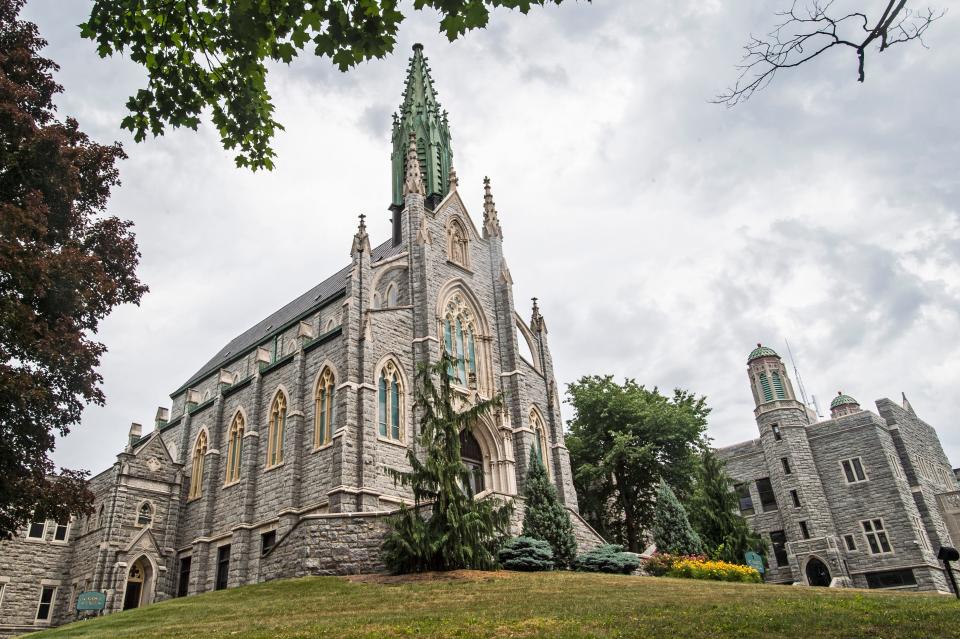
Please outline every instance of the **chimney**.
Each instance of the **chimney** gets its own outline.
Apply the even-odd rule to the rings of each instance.
[[[128,441],[129,446],[131,447],[141,438],[142,430],[142,425],[138,423],[132,423],[129,430]]]
[[[169,419],[169,410],[164,407],[158,407],[156,414],[155,421],[155,430],[159,431],[168,423]]]

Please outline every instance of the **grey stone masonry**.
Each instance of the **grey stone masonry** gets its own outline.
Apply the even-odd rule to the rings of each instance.
[[[831,420],[819,421],[796,397],[781,360],[771,349],[758,346],[747,365],[756,405],[755,413],[760,439],[717,450],[741,495],[741,509],[752,527],[770,543],[766,580],[780,583],[930,590],[949,594],[950,588],[935,554],[941,545],[955,545],[960,528],[960,489],[934,429],[918,418],[906,400],[902,408],[886,398],[877,401],[878,414],[861,409],[849,396],[842,396]]]
[[[451,374],[462,407],[501,395],[502,407],[470,426],[481,459],[474,460],[480,498],[495,496],[511,501],[517,497],[534,443],[574,521],[578,543],[586,549],[603,541],[578,515],[545,321],[537,308],[529,324],[514,306],[511,274],[504,258],[504,238],[488,181],[485,185],[482,223],[471,215],[454,178],[445,197],[425,199],[415,144],[406,164],[403,210],[397,211],[397,234],[377,228],[392,239],[373,247],[363,220],[351,242],[347,266],[230,341],[171,395],[171,410],[160,409],[153,431],[125,446],[112,467],[91,480],[96,512],[89,521],[75,522],[68,542],[18,538],[0,543],[0,633],[15,633],[73,619],[76,594],[87,589],[107,593],[107,613],[168,598],[304,574],[343,574],[383,570],[379,554],[388,514],[413,501],[412,491],[395,483],[389,470],[409,470],[408,452],[415,454],[418,424],[413,390],[418,366],[436,361],[445,347],[457,356],[459,366]],[[36,620],[43,585],[57,588],[48,620]],[[530,349],[532,362],[522,358],[519,339]]]

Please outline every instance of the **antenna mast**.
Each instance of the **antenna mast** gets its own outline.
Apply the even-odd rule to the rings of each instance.
[[[787,339],[785,337],[785,342],[790,360],[793,368],[794,374],[803,402],[806,407],[811,406],[804,387],[803,382]],[[814,405],[814,409],[819,417],[819,414],[816,405]]]

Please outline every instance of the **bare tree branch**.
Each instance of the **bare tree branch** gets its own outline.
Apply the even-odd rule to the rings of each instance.
[[[863,12],[842,13],[834,10],[834,0],[814,0],[801,4],[795,0],[789,10],[776,13],[781,20],[772,32],[761,38],[750,35],[742,62],[737,67],[741,72],[734,85],[712,101],[732,107],[748,99],[757,91],[766,88],[780,70],[795,68],[836,47],[846,47],[854,50],[858,60],[858,82],[865,81],[865,56],[871,45],[877,44],[877,50],[881,52],[895,44],[916,40],[924,47],[923,36],[932,23],[942,17],[947,11],[928,8],[920,13],[905,6],[908,0],[886,0],[884,10],[872,27],[870,18]]]

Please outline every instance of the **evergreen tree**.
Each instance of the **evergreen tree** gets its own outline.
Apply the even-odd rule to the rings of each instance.
[[[702,454],[702,460],[691,504],[690,517],[691,522],[703,541],[708,553],[716,558],[732,563],[745,564],[745,553],[751,550],[765,555],[765,545],[760,536],[752,531],[744,518],[740,515],[738,501],[735,493],[732,489],[732,481],[723,468],[723,463],[709,449]]]
[[[458,411],[453,404],[453,394],[448,373],[455,361],[444,351],[437,363],[419,366],[415,388],[415,412],[421,415],[418,443],[423,456],[422,460],[411,450],[407,450],[407,459],[412,469],[409,473],[388,469],[395,482],[412,488],[415,503],[413,509],[403,506],[394,518],[383,546],[383,556],[388,568],[395,573],[421,572],[430,570],[491,569],[496,566],[495,548],[507,533],[511,507],[494,499],[476,500],[468,493],[470,470],[461,460],[460,433],[497,405],[500,399],[482,400],[466,410]],[[426,518],[421,510],[429,504],[430,512]]]
[[[685,555],[700,554],[704,551],[701,539],[691,526],[684,508],[669,485],[665,482],[661,481],[657,494],[654,516],[653,531],[654,542],[658,551],[673,554]]]
[[[565,507],[559,502],[555,486],[550,480],[547,471],[536,452],[535,447],[531,447],[530,456],[531,461],[526,478],[523,495],[525,500],[523,535],[548,542],[552,549],[554,562],[557,568],[569,567],[576,558],[577,546],[570,517]]]

